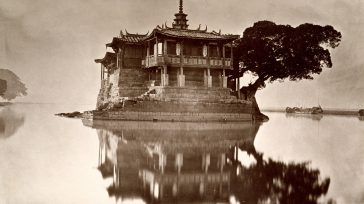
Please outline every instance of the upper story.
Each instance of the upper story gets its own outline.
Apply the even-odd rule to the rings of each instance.
[[[232,69],[232,42],[240,36],[232,35],[222,35],[221,32],[208,32],[206,27],[203,31],[199,28],[195,30],[187,29],[181,29],[174,25],[172,28],[165,26],[155,28],[151,34],[144,39],[144,43],[146,44],[146,48],[145,59],[142,60],[142,66],[148,68],[158,66],[180,67],[181,66],[186,67],[207,68],[205,67],[214,68]]]

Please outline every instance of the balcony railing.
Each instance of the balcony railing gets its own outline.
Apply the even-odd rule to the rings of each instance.
[[[229,58],[220,58],[210,57],[210,58],[199,56],[183,56],[183,66],[186,67],[204,67],[204,68],[209,66],[213,68],[227,68],[227,69],[231,68],[231,59]],[[145,58],[145,60],[142,60],[142,65],[145,67],[164,66],[162,65],[175,66],[180,66],[181,62],[181,56],[173,55],[158,55],[157,57],[154,55],[150,55]]]

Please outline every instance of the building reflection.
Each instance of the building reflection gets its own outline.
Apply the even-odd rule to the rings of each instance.
[[[227,203],[235,200],[241,203],[286,203],[295,199],[302,199],[307,197],[306,203],[315,203],[320,196],[326,193],[329,185],[329,180],[320,180],[319,171],[310,169],[306,163],[288,164],[271,160],[263,160],[263,155],[255,150],[253,142],[259,128],[259,124],[245,123],[200,123],[128,122],[106,121],[90,121],[84,120],[84,125],[89,126],[96,129],[99,137],[99,170],[104,178],[110,177],[113,181],[107,189],[109,195],[115,197],[117,201],[140,198],[149,203],[172,203],[176,202],[191,203]]]

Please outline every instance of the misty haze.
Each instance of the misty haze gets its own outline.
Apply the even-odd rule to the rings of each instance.
[[[53,1],[0,0],[0,203],[9,204],[34,203],[48,204],[89,203],[224,203],[238,204],[287,203],[357,204],[364,203],[364,125],[364,60],[363,56],[364,44],[364,2],[356,0],[291,1],[287,0],[229,1],[207,0],[105,0],[75,0]]]

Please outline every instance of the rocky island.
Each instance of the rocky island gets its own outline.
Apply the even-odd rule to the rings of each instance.
[[[94,60],[101,65],[100,77],[101,86],[97,100],[96,110],[85,112],[83,117],[90,119],[135,120],[148,121],[152,120],[169,121],[247,121],[254,120],[252,101],[240,99],[238,80],[230,82],[225,72],[232,70],[233,54],[233,43],[240,35],[224,34],[214,31],[210,32],[200,26],[196,29],[188,29],[187,16],[183,11],[183,2],[180,0],[179,11],[175,16],[174,22],[170,28],[165,24],[157,27],[149,34],[133,34],[126,31],[121,31],[119,36],[112,39],[111,43],[105,44],[115,52],[106,52],[104,58]]]

